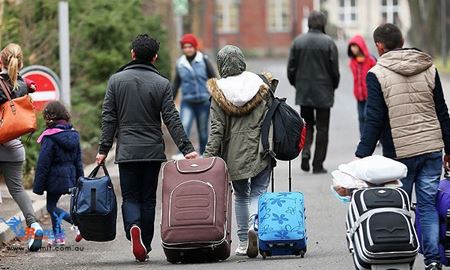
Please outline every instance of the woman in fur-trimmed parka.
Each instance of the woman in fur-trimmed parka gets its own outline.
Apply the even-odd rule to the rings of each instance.
[[[247,255],[251,257],[256,257],[258,253],[257,242],[257,235],[253,226],[255,216],[257,212],[258,196],[266,192],[269,182],[271,167],[271,161],[269,156],[264,156],[262,146],[260,142],[261,125],[265,115],[268,110],[272,100],[269,87],[257,74],[246,71],[246,65],[243,53],[238,47],[227,45],[219,51],[217,58],[220,79],[210,79],[207,84],[212,97],[211,110],[211,128],[208,142],[204,156],[206,157],[217,156],[223,158],[227,163],[235,195],[235,210],[238,227],[238,235],[240,242],[236,251],[236,255]],[[264,74],[270,83],[276,85],[270,74]]]

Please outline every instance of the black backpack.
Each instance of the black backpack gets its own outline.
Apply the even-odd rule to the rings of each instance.
[[[269,155],[273,158],[280,160],[289,161],[295,159],[301,151],[303,147],[306,131],[304,120],[300,117],[299,113],[286,103],[286,98],[279,98],[274,96],[274,92],[271,85],[265,76],[259,75],[270,88],[270,92],[273,97],[272,103],[263,121],[261,129],[261,140],[264,151],[264,156]],[[269,136],[269,131],[271,123],[273,124],[273,151],[270,151]]]

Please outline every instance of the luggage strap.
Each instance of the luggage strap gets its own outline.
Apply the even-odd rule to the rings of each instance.
[[[274,115],[276,110],[281,103],[274,95],[273,89],[271,84],[265,76],[261,74],[257,74],[269,88],[269,92],[271,93],[272,99],[272,103],[270,107],[265,116],[261,125],[261,141],[263,148],[263,156],[264,160],[267,156],[270,156],[270,158],[274,159],[276,155],[275,154],[270,148],[269,137],[270,128],[272,121]]]
[[[364,221],[366,220],[371,216],[378,213],[388,212],[395,212],[401,214],[403,214],[408,217],[411,217],[411,215],[410,211],[409,211],[402,209],[390,207],[386,207],[384,208],[379,208],[370,210],[361,215],[352,227],[348,233],[349,233],[350,238],[353,238],[354,235]]]

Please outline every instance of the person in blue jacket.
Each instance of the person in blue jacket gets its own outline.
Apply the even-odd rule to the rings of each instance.
[[[206,83],[208,79],[216,77],[216,73],[207,55],[198,50],[199,45],[196,37],[192,34],[186,34],[180,39],[180,44],[183,54],[177,61],[176,65],[175,76],[173,83],[173,97],[176,98],[179,88],[181,88],[182,96],[180,110],[180,115],[183,126],[188,137],[190,137],[191,128],[194,120],[196,121],[199,138],[199,153],[203,156],[208,140],[208,133],[210,106],[210,95],[208,91]],[[184,156],[182,155],[172,157],[178,160]]]
[[[53,244],[59,246],[65,244],[65,237],[61,227],[61,221],[64,220],[73,225],[72,219],[69,213],[62,209],[57,207],[57,204],[62,195],[68,194],[70,189],[74,187],[78,178],[84,176],[83,167],[81,157],[80,137],[78,132],[73,128],[70,122],[70,115],[64,105],[58,101],[53,101],[48,104],[43,112],[43,116],[46,122],[46,128],[39,138],[37,142],[41,144],[41,147],[36,168],[35,178],[33,186],[33,192],[39,195],[43,195],[44,191],[47,191],[47,210],[51,217],[54,239]],[[82,238],[77,228],[75,226],[76,234],[77,234],[75,239],[78,243]]]

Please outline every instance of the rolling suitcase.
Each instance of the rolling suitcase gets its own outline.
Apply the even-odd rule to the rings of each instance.
[[[232,191],[227,168],[223,160],[217,157],[191,160],[168,161],[163,165],[162,174],[162,211],[161,230],[162,246],[168,261],[172,263],[207,262],[225,260],[230,256],[231,243]]]
[[[438,212],[439,218],[440,227],[439,234],[439,242],[440,262],[446,266],[450,266],[450,177],[446,171],[445,178],[441,180],[439,185],[439,189],[436,200],[436,207]],[[422,240],[422,230],[420,222],[418,216],[419,210],[416,206],[416,217],[415,224],[418,236],[419,242],[423,241]],[[422,249],[418,251],[422,254]]]
[[[380,188],[373,188],[358,190],[353,193],[352,200],[349,207],[346,224],[349,249],[353,256],[356,269],[360,270],[379,269],[412,269],[419,247],[415,230],[411,218],[411,212],[410,203],[407,193],[401,189],[384,187]]]
[[[269,256],[294,255],[303,257],[307,249],[307,240],[305,224],[305,212],[304,197],[302,193],[298,192],[291,192],[291,163],[289,160],[289,192],[274,192],[274,174],[272,170],[272,192],[268,192],[260,196],[258,206],[257,228],[258,236],[258,244],[260,253],[264,259]]]

